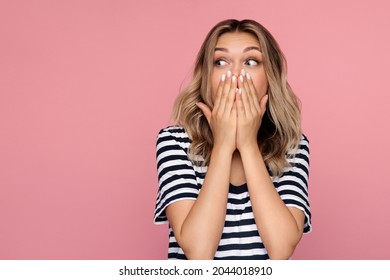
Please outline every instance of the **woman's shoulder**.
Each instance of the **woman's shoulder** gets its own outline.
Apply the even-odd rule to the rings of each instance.
[[[301,135],[300,143],[299,141],[299,146],[307,146],[308,148],[309,144],[309,140],[307,136],[307,134],[306,136],[303,132]]]
[[[304,134],[301,134],[301,137],[296,147],[287,151],[287,157],[288,161],[296,157],[306,156],[307,158],[309,155],[309,141],[308,137]]]
[[[183,127],[178,125],[170,125],[160,130],[157,136],[157,144],[162,143],[169,143],[173,144],[174,143],[179,145],[184,149],[188,148],[189,145],[191,141],[187,133]]]
[[[189,137],[187,133],[183,127],[178,125],[170,125],[166,127],[161,129],[158,134],[158,137],[164,137],[181,138],[189,138]]]
[[[169,125],[163,128],[159,131],[159,134],[169,133],[170,134],[185,133],[185,129],[181,126],[177,125]]]
[[[302,149],[307,151],[308,153],[309,151],[309,143],[310,145],[308,137],[304,134],[302,133],[300,141],[298,145],[298,149]]]

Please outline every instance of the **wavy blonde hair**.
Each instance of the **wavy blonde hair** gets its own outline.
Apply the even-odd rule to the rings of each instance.
[[[173,109],[172,117],[177,124],[182,126],[188,134],[191,140],[191,144],[188,150],[188,154],[193,163],[199,165],[208,165],[213,145],[213,135],[204,113],[197,107],[196,102],[202,102],[213,108],[211,89],[211,76],[213,69],[213,62],[214,50],[218,40],[221,35],[228,32],[245,32],[257,37],[262,52],[265,71],[268,82],[267,94],[268,94],[267,112],[263,117],[262,123],[258,133],[258,145],[266,163],[273,176],[280,176],[289,164],[286,157],[294,155],[292,151],[297,148],[301,137],[300,103],[287,81],[287,65],[286,60],[278,44],[268,30],[256,21],[246,19],[241,21],[231,19],[220,22],[212,28],[206,37],[198,53],[194,67],[192,80],[176,99]],[[196,160],[200,156],[204,159],[201,161]]]

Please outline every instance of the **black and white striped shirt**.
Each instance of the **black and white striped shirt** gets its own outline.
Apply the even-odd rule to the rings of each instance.
[[[160,131],[157,138],[156,151],[159,187],[155,210],[154,224],[163,224],[168,222],[165,211],[167,206],[177,201],[187,199],[196,200],[204,181],[207,167],[200,167],[192,164],[187,155],[187,151],[191,141],[183,128],[178,126],[170,126]],[[214,259],[270,259],[263,244],[256,225],[246,184],[239,186],[230,185],[229,190],[225,222],[223,232]],[[298,149],[293,159],[287,159],[292,163],[292,167],[287,167],[282,176],[271,178],[281,198],[287,206],[297,208],[303,211],[305,215],[304,233],[309,233],[311,229],[311,215],[308,194],[309,150],[308,139],[303,135]],[[171,227],[169,227],[169,242],[168,259],[187,259],[176,240]]]

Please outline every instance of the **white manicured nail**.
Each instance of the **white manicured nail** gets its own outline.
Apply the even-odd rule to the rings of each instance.
[[[227,73],[227,74],[228,79],[231,75],[231,73],[230,69]]]
[[[241,71],[242,76],[245,76],[245,70],[243,68]]]
[[[232,82],[235,82],[236,81],[236,77],[237,76],[233,75],[232,80]]]
[[[226,75],[224,73],[221,77],[221,80],[224,81],[225,81],[225,79]]]
[[[240,89],[242,88],[238,89],[238,94],[242,94],[242,89]]]
[[[250,73],[246,73],[246,76],[248,80],[251,79],[250,75],[248,74]]]
[[[243,76],[241,74],[239,77],[241,83],[243,83]]]

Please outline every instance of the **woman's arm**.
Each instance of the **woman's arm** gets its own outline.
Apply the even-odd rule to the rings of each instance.
[[[240,94],[237,97],[238,118],[237,121],[237,147],[239,151],[243,165],[253,212],[258,230],[264,244],[271,259],[287,259],[291,256],[303,233],[304,219],[304,213],[298,209],[288,208],[284,203],[280,197],[272,182],[257,143],[257,136],[266,107],[268,96],[264,95],[259,102],[257,93],[249,74],[239,79]]]
[[[223,149],[215,148],[212,152],[209,167],[201,190],[196,201],[188,200],[179,201],[168,206],[166,210],[167,217],[172,228],[176,239],[188,259],[213,259],[222,235],[225,220],[231,162],[231,154],[225,152]]]
[[[168,206],[166,210],[167,217],[172,228],[176,239],[188,259],[213,259],[221,237],[225,221],[232,155],[236,147],[236,128],[237,114],[234,102],[237,79],[229,73],[226,80],[224,74],[222,77],[216,95],[216,99],[212,113],[204,103],[197,103],[198,107],[202,110],[210,125],[213,134],[214,142],[214,146],[212,151],[208,168],[203,185],[196,201],[179,201]]]
[[[275,188],[272,182],[259,149],[256,145],[245,148],[240,151],[245,172],[251,203],[257,227],[260,235],[267,250],[268,254],[271,259],[288,259],[293,253],[302,236],[305,217],[303,211],[295,208],[290,208],[285,205]]]

